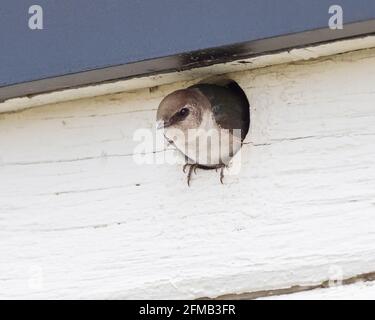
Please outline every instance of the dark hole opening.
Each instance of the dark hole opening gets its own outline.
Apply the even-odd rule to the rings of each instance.
[[[247,135],[249,131],[250,125],[250,104],[246,94],[239,84],[235,81],[231,79],[227,78],[223,76],[214,76],[207,79],[200,81],[199,83],[213,84],[226,87],[236,94],[242,101],[241,105],[243,106],[242,115],[243,120],[246,124],[242,129],[243,131],[241,135],[243,141]]]

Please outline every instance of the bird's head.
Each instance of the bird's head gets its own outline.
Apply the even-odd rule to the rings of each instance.
[[[187,89],[178,90],[166,96],[161,102],[158,108],[157,115],[157,125],[158,129],[163,129],[167,131],[170,129],[178,129],[185,133],[191,129],[196,129],[201,125],[203,111],[208,102],[206,98],[196,89],[189,88]]]

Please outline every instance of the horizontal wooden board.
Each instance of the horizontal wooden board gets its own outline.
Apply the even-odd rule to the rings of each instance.
[[[171,72],[104,83],[76,88],[55,91],[47,93],[15,98],[0,102],[0,113],[21,110],[54,103],[117,93],[122,92],[131,92],[140,89],[154,87],[184,81],[188,81],[199,78],[236,72],[280,64],[301,61],[323,57],[375,47],[375,35],[369,35],[350,39],[330,42],[322,44],[288,50],[261,55],[244,59],[238,57],[233,61],[211,65],[204,67],[194,68],[177,72]]]
[[[251,104],[252,127],[242,153],[242,166],[239,175],[227,175],[224,185],[220,185],[217,173],[200,171],[193,178],[191,189],[187,185],[180,166],[165,164],[138,165],[134,159],[137,143],[133,138],[134,131],[141,128],[153,128],[157,105],[166,94],[200,79],[141,90],[61,103],[0,116],[0,298],[196,298],[290,287],[294,285],[318,284],[328,278],[332,266],[340,266],[345,277],[373,271],[375,262],[375,167],[375,105],[375,49],[370,49],[307,62],[299,62],[228,74],[245,89]],[[163,152],[149,153],[161,156]]]

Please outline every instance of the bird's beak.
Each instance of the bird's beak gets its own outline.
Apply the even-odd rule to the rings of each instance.
[[[168,127],[170,125],[169,122],[163,121],[164,120],[159,120],[159,122],[158,120],[156,124],[157,126],[158,131],[159,129],[163,129]]]

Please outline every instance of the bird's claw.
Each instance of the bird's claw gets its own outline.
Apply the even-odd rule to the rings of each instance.
[[[186,173],[187,173],[187,183],[189,187],[190,185],[191,177],[192,173],[196,174],[197,173],[197,169],[200,168],[206,170],[216,169],[214,170],[217,172],[219,168],[220,170],[220,180],[221,184],[224,184],[223,180],[224,178],[224,170],[226,166],[224,164],[218,165],[215,167],[210,167],[202,166],[198,164],[194,164],[186,163],[183,167],[183,172]],[[186,169],[189,167],[188,172]]]
[[[189,187],[190,185],[190,183],[192,172],[196,173],[196,170],[198,166],[199,165],[195,164],[186,163],[183,167],[183,172],[186,173],[187,173],[187,183]],[[188,170],[186,169],[189,168]]]
[[[221,167],[220,176],[220,180],[221,184],[225,184],[223,183],[224,175],[224,170],[225,166],[223,166]]]
[[[187,183],[190,188],[190,184],[191,176],[192,172],[196,173],[197,165],[195,164],[191,164],[187,175]]]

